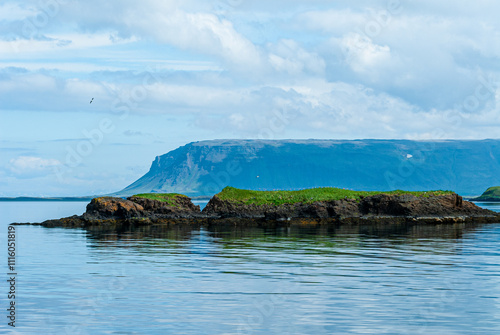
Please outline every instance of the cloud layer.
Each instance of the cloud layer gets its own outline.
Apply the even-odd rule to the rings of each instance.
[[[239,1],[159,0],[107,2],[70,0],[8,1],[0,5],[0,112],[5,120],[24,123],[25,135],[20,146],[33,151],[31,159],[21,152],[7,151],[0,163],[3,173],[12,178],[40,177],[52,161],[65,166],[66,147],[84,136],[83,131],[96,128],[102,119],[109,118],[117,130],[107,134],[97,149],[113,153],[112,142],[125,146],[141,143],[164,153],[180,144],[200,139],[221,138],[407,138],[411,139],[448,138],[478,139],[498,136],[500,128],[499,91],[500,24],[495,14],[500,5],[486,0],[471,3],[444,1],[347,1]],[[17,127],[3,127],[3,149],[19,143]],[[60,148],[31,144],[37,140],[68,140]],[[90,156],[82,160],[81,173],[97,168],[99,163]],[[41,115],[36,124],[26,119],[26,115]],[[124,178],[133,178],[128,167],[123,167]],[[53,126],[62,120],[68,120],[64,127]],[[128,166],[138,166],[131,158]]]

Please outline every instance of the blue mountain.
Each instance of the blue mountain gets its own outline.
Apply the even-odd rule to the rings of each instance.
[[[227,185],[239,188],[261,190],[285,189],[289,190],[327,186],[369,191],[373,190],[382,191],[398,189],[421,191],[438,189],[451,190],[463,195],[478,195],[491,186],[500,184],[500,140],[465,141],[460,140],[422,141],[396,140],[213,140],[190,143],[161,156],[156,157],[148,173],[121,191],[116,195],[127,195],[149,192],[175,192],[195,196],[211,196]]]

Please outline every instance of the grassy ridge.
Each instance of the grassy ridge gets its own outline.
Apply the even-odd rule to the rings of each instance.
[[[480,197],[475,199],[475,200],[488,199],[488,200],[492,199],[496,199],[500,200],[500,186],[496,186],[498,187],[491,187],[486,190]]]
[[[181,194],[175,193],[147,193],[143,194],[139,194],[132,196],[138,198],[143,198],[155,200],[168,203],[170,205],[175,205],[175,198],[180,197],[186,197],[187,199],[187,196]]]
[[[246,190],[229,187],[225,187],[217,196],[222,200],[234,201],[246,204],[254,204],[258,205],[267,204],[281,205],[282,204],[305,203],[312,203],[316,201],[329,201],[333,200],[350,199],[358,200],[362,197],[370,196],[383,193],[384,194],[395,195],[410,194],[419,197],[426,197],[440,195],[452,194],[454,192],[448,191],[440,191],[417,192],[397,190],[388,192],[366,191],[357,191],[335,188],[317,188],[294,191],[260,191]]]

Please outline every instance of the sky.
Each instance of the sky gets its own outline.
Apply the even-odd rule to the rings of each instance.
[[[499,2],[491,0],[466,1],[462,0],[329,0],[181,0],[104,1],[90,0],[5,0],[0,3],[0,196],[77,196],[110,193],[122,189],[146,173],[155,157],[190,142],[222,138],[243,139],[403,139],[426,140],[499,138],[500,128],[500,39]]]

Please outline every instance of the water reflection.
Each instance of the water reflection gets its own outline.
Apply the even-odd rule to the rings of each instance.
[[[188,241],[205,235],[212,243],[228,243],[239,240],[251,240],[253,245],[263,241],[282,240],[336,240],[340,241],[349,239],[366,240],[378,239],[388,242],[410,244],[422,239],[435,240],[461,240],[465,234],[472,233],[484,227],[492,226],[492,224],[482,224],[460,223],[462,224],[430,225],[377,225],[355,226],[344,225],[340,226],[326,225],[306,226],[270,227],[246,226],[224,226],[178,225],[127,226],[118,228],[92,227],[86,230],[86,237],[93,242],[92,246],[114,246],[118,243],[100,243],[104,242],[120,242],[164,240],[171,241]]]
[[[18,271],[22,279],[19,283],[19,334],[326,334],[500,334],[499,224],[339,226],[326,225],[308,226],[220,226],[182,225],[79,229],[47,228],[32,226],[17,226],[19,246]],[[7,328],[2,323],[0,333]]]
[[[300,334],[310,333],[323,334],[340,333],[419,334],[423,333],[500,332],[500,323],[494,311],[500,295],[495,277],[498,272],[497,258],[500,254],[495,246],[498,240],[500,224],[460,224],[456,225],[345,226],[227,227],[154,226],[122,229],[118,231],[94,230],[86,232],[92,258],[98,260],[118,255],[122,263],[141,267],[141,276],[147,274],[149,288],[157,293],[139,301],[158,305],[156,314],[162,315],[166,304],[169,308],[169,316],[156,322],[173,332],[180,331],[173,315],[183,320],[183,327],[189,326],[192,314],[207,324],[206,332],[214,334],[222,328],[226,333],[253,334],[283,333]],[[203,327],[199,324],[186,333],[198,333]],[[220,322],[215,325],[210,318]]]
[[[355,236],[360,238],[375,237],[387,239],[394,238],[398,239],[403,238],[409,239],[430,237],[437,238],[452,239],[461,238],[464,232],[475,229],[481,225],[459,224],[455,225],[432,225],[426,226],[404,225],[379,225],[353,226],[345,225],[339,226],[323,225],[312,227],[295,226],[276,228],[260,228],[256,227],[250,228],[220,229],[216,227],[207,229],[214,236],[232,239],[248,238],[249,237],[256,238],[260,237],[265,238],[272,236],[296,238],[311,238],[311,239],[328,237],[341,239]]]
[[[500,202],[476,202],[475,204],[480,207],[485,208],[486,208],[493,211],[500,212]]]
[[[80,230],[59,228],[19,227],[19,232],[26,244],[19,246],[25,256],[22,260],[23,288],[31,288],[23,299],[23,321],[39,333],[62,333],[76,325],[83,334],[160,334],[417,334],[500,333],[500,319],[497,312],[500,301],[500,290],[498,285],[500,224],[460,225],[341,226],[237,227],[172,225]]]

